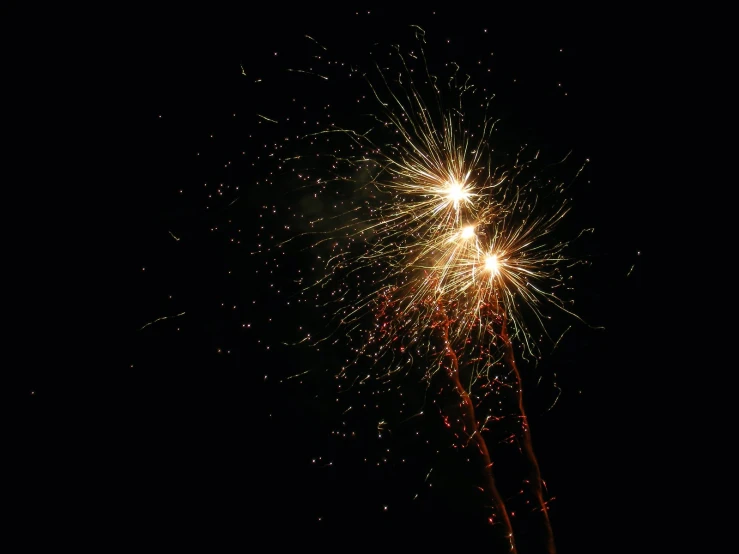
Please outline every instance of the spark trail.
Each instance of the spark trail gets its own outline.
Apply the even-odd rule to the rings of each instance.
[[[468,436],[468,442],[473,442],[479,450],[482,469],[485,492],[492,503],[493,514],[489,519],[490,523],[494,525],[496,517],[503,526],[503,545],[510,548],[510,552],[517,553],[513,530],[508,512],[496,485],[493,470],[493,465],[487,445],[481,433],[481,428],[477,420],[473,402],[460,379],[459,366],[459,360],[449,341],[449,331],[450,323],[442,302],[437,305],[438,318],[435,324],[436,333],[441,342],[442,356],[447,375],[460,399],[459,404],[463,425],[462,431]]]

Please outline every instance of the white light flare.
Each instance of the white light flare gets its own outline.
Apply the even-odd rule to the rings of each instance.
[[[447,243],[456,243],[458,244],[467,242],[471,239],[475,237],[475,225],[464,226],[460,231],[457,231],[448,238]]]
[[[454,180],[446,183],[443,190],[448,202],[452,203],[454,209],[458,211],[462,202],[466,203],[471,201],[470,198],[472,194],[470,187],[458,181]]]
[[[494,253],[486,257],[485,264],[485,269],[490,272],[491,276],[494,277],[500,274],[500,263],[497,256]]]
[[[471,225],[464,228],[463,229],[461,233],[461,238],[464,239],[469,239],[474,237],[475,233],[475,227]]]

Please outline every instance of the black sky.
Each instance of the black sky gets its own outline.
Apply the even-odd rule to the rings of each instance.
[[[105,170],[98,175],[101,195],[94,208],[108,224],[109,242],[101,240],[99,250],[117,263],[100,324],[106,345],[93,369],[35,367],[25,376],[28,468],[35,477],[22,511],[37,521],[58,520],[72,501],[84,504],[74,528],[104,530],[103,543],[250,547],[253,543],[318,545],[332,552],[375,541],[391,546],[401,539],[425,546],[451,541],[464,546],[485,546],[487,529],[464,462],[434,413],[381,439],[343,440],[336,436],[353,425],[368,431],[377,421],[355,418],[344,427],[327,370],[340,355],[280,346],[291,313],[252,270],[260,205],[281,202],[285,192],[257,184],[269,167],[263,159],[251,165],[262,144],[279,139],[286,130],[256,116],[279,118],[293,97],[317,107],[319,86],[295,90],[301,81],[284,69],[305,60],[308,34],[342,59],[365,63],[374,44],[409,41],[411,23],[425,28],[430,64],[453,60],[475,72],[474,83],[495,93],[503,146],[530,143],[552,159],[572,151],[573,160],[592,160],[572,188],[573,210],[560,232],[569,236],[592,226],[596,232],[575,250],[592,262],[575,283],[578,313],[603,332],[575,323],[563,342],[528,374],[529,412],[535,449],[552,497],[551,515],[559,552],[594,552],[603,544],[627,544],[622,535],[624,512],[639,521],[645,485],[647,395],[633,385],[643,368],[635,352],[634,316],[645,303],[641,287],[646,211],[640,202],[651,186],[643,162],[650,138],[648,77],[652,55],[637,29],[603,19],[578,25],[576,18],[538,16],[531,25],[490,8],[485,11],[400,13],[386,10],[290,11],[275,8],[265,11],[181,16],[162,14],[105,15],[80,49],[88,54],[105,41],[107,53],[88,64]],[[336,114],[352,114],[354,90],[345,102],[331,89]],[[208,199],[203,183],[225,196]],[[310,370],[304,378],[285,381],[286,376]],[[141,328],[160,317],[182,315]],[[494,70],[484,83],[486,65]],[[300,267],[297,257],[286,268]]]

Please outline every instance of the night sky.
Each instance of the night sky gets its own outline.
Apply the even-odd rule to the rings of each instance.
[[[646,117],[643,46],[629,33],[601,23],[580,26],[560,14],[563,26],[541,14],[537,25],[511,24],[497,12],[360,12],[343,8],[322,17],[307,9],[289,14],[275,8],[270,12],[228,14],[207,24],[190,12],[186,24],[166,15],[127,15],[108,56],[91,67],[102,73],[95,90],[109,93],[98,107],[109,163],[98,179],[106,199],[95,204],[109,228],[89,232],[111,237],[99,251],[115,259],[113,283],[105,295],[107,317],[86,323],[106,335],[106,348],[91,369],[79,370],[38,367],[26,376],[29,467],[36,477],[23,510],[34,517],[62,513],[69,498],[85,499],[79,527],[104,530],[105,542],[203,548],[298,545],[338,551],[371,543],[393,545],[398,539],[423,547],[447,542],[484,547],[491,529],[470,469],[475,451],[456,448],[436,406],[409,422],[378,428],[379,421],[398,422],[396,395],[381,396],[374,408],[343,413],[352,400],[337,399],[335,378],[345,353],[338,347],[287,346],[300,325],[319,330],[321,313],[285,305],[299,290],[294,276],[309,263],[299,250],[283,256],[278,272],[268,257],[253,254],[263,242],[286,237],[282,224],[302,208],[291,195],[295,182],[275,175],[275,156],[287,154],[299,141],[283,139],[304,133],[298,112],[309,122],[324,120],[328,103],[332,120],[350,125],[358,118],[357,98],[368,91],[359,78],[345,79],[348,66],[365,67],[383,45],[414,43],[413,24],[424,28],[429,71],[442,74],[455,61],[476,86],[496,95],[489,111],[499,120],[495,147],[513,153],[524,143],[552,163],[571,152],[558,177],[571,181],[572,210],[557,231],[564,241],[591,227],[596,231],[573,244],[571,254],[589,263],[577,269],[574,287],[575,311],[587,324],[560,312],[552,312],[554,335],[571,326],[556,348],[544,347],[538,366],[520,361],[534,448],[547,486],[554,537],[560,552],[589,552],[604,544],[629,544],[622,534],[622,513],[644,489],[643,410],[647,400],[631,383],[641,369],[634,348],[633,314],[641,309],[644,211],[638,199],[647,185],[638,164],[649,135],[635,130]],[[515,517],[521,552],[536,552],[536,531],[523,514]],[[344,61],[327,79],[296,71],[325,65],[310,57],[321,50],[326,58]],[[400,377],[399,386],[411,403],[424,395],[419,378]]]

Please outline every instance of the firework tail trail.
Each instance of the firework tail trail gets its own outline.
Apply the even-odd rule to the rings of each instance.
[[[485,488],[492,502],[494,512],[505,528],[506,547],[510,547],[510,553],[517,554],[512,526],[505,505],[496,485],[492,469],[493,464],[486,444],[477,421],[473,403],[467,391],[462,384],[459,375],[459,364],[457,354],[451,346],[449,338],[449,331],[450,321],[443,305],[440,300],[437,306],[438,319],[435,326],[436,335],[443,343],[443,358],[446,363],[447,374],[460,398],[459,405],[465,431],[468,431],[469,437],[478,447],[482,460],[482,466],[485,482]]]
[[[546,537],[546,554],[556,554],[556,550],[547,506],[544,499],[541,475],[538,461],[534,453],[530,430],[523,402],[523,386],[522,379],[515,360],[512,342],[508,334],[505,316],[504,317],[499,335],[503,343],[503,360],[515,377],[515,385],[519,414],[521,422],[521,432],[520,437],[523,453],[529,466],[528,471],[529,475],[527,481],[540,509],[543,518]]]

